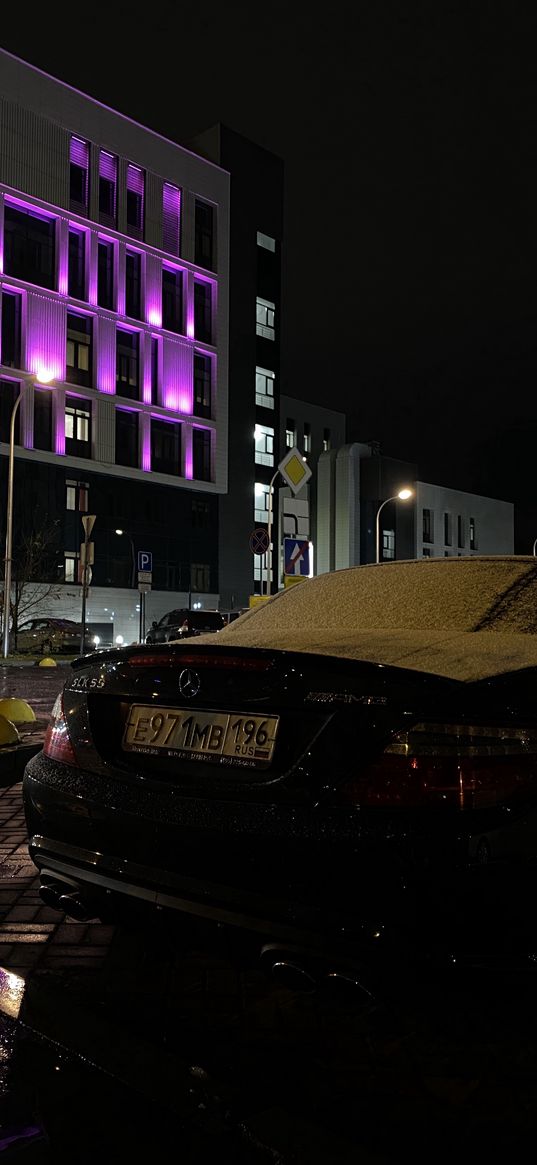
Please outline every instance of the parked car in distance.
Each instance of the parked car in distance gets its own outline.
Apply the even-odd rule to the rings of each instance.
[[[68,652],[77,653],[80,647],[81,626],[75,622],[67,619],[45,618],[34,618],[24,622],[18,627],[16,639],[18,652],[32,652],[38,654],[50,654],[56,652]],[[88,638],[88,644],[92,639]]]
[[[151,644],[167,642],[207,633],[220,631],[224,626],[223,616],[216,610],[201,610],[175,609],[163,616],[159,622],[153,621],[151,628],[146,637],[146,643]]]
[[[365,566],[324,574],[278,594],[218,633],[196,641],[133,646],[74,662],[54,710],[43,751],[26,766],[23,791],[31,857],[40,871],[43,900],[77,917],[113,917],[133,908],[168,912],[184,925],[194,916],[242,934],[275,970],[313,981],[348,975],[373,988],[379,967],[397,977],[405,966],[508,960],[537,951],[534,901],[537,877],[537,559],[511,556],[432,559]]]

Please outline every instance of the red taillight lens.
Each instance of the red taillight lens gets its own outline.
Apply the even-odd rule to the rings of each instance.
[[[51,759],[73,766],[77,766],[78,762],[69,735],[63,708],[63,698],[61,694],[57,698],[53,709],[51,721],[46,731],[43,748],[45,755]]]
[[[537,759],[537,733],[521,728],[493,726],[420,723],[413,726],[409,731],[395,735],[376,762],[338,789],[337,802],[384,807],[442,806],[467,809],[486,808],[500,802],[535,783],[535,763]]]
[[[131,656],[128,660],[129,665],[133,667],[169,667],[173,666],[179,668],[190,667],[194,668],[207,667],[219,669],[250,671],[267,671],[273,665],[271,660],[258,657],[252,657],[230,656],[216,652],[211,655],[193,652],[188,654],[184,653],[141,654]]]

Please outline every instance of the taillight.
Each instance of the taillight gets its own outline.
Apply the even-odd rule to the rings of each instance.
[[[493,726],[419,723],[407,731],[395,735],[377,760],[337,790],[337,802],[384,807],[441,806],[468,809],[486,808],[531,787],[536,787],[537,733],[531,730]]]
[[[70,739],[66,720],[64,714],[62,693],[56,699],[52,713],[51,721],[47,728],[43,746],[44,754],[49,758],[70,765],[77,766],[78,762]]]
[[[218,651],[211,655],[200,652],[196,653],[152,653],[129,656],[128,663],[130,667],[168,667],[173,666],[178,668],[193,667],[191,668],[206,667],[221,669],[261,672],[269,670],[272,666],[272,660],[261,657],[232,656],[221,654]]]

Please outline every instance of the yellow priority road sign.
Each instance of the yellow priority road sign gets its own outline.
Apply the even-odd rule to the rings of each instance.
[[[292,447],[278,465],[279,471],[294,494],[297,494],[312,476],[312,472],[300,451],[297,447]]]

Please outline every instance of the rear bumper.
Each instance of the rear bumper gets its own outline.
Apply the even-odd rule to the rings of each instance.
[[[496,943],[504,934],[497,879],[488,880],[485,892],[453,846],[432,870],[415,859],[416,839],[409,840],[404,830],[399,841],[386,826],[373,835],[356,816],[322,815],[309,808],[268,804],[207,801],[181,797],[175,789],[151,789],[142,782],[130,782],[53,763],[40,754],[27,765],[23,786],[31,858],[39,869],[75,881],[90,906],[106,900],[120,916],[122,904],[160,911],[173,911],[237,928],[308,951],[328,953],[360,963],[434,954],[442,950],[461,950],[467,944]],[[478,937],[475,921],[487,898],[493,903],[486,936]],[[507,891],[505,872],[500,870],[502,895]]]

